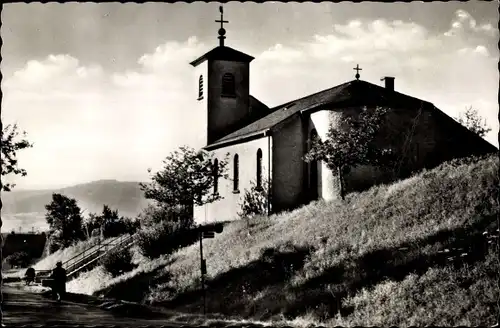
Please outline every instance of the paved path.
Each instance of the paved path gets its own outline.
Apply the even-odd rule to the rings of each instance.
[[[120,315],[116,315],[111,312],[90,304],[78,303],[67,301],[58,302],[45,298],[42,294],[30,293],[17,286],[16,285],[2,285],[3,299],[3,303],[2,307],[3,317],[3,324],[9,327],[14,326],[18,327],[24,325],[63,325],[69,327],[77,325],[79,326],[114,325],[130,327],[152,325],[156,326],[177,327],[182,327],[182,324],[168,321],[168,318],[162,319],[133,318]]]

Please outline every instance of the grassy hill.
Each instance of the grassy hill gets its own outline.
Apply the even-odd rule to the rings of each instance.
[[[122,182],[114,180],[100,180],[84,184],[81,184],[61,189],[47,190],[24,190],[14,191],[7,193],[2,193],[2,219],[3,221],[2,232],[8,232],[14,229],[18,232],[18,227],[22,227],[23,231],[30,230],[33,226],[35,230],[46,230],[48,227],[45,221],[45,205],[51,202],[52,197],[52,193],[60,193],[77,200],[82,210],[87,209],[86,213],[93,212],[101,212],[104,204],[108,204],[111,208],[118,209],[120,214],[126,216],[135,217],[147,204],[147,200],[144,198],[138,182]]]
[[[466,326],[493,325],[500,313],[498,302],[500,298],[498,284],[500,268],[498,260],[499,160],[494,156],[478,161],[446,163],[435,169],[394,184],[375,187],[365,192],[349,194],[345,201],[317,202],[288,213],[252,219],[249,223],[242,221],[231,222],[215,239],[204,240],[204,251],[207,261],[207,296],[208,312],[259,320],[285,320],[290,323],[338,325],[385,326],[462,325]],[[199,281],[199,246],[195,244],[172,255],[152,261],[135,254],[136,269],[113,279],[99,267],[68,283],[68,290],[149,303],[191,313],[201,312],[202,298]]]

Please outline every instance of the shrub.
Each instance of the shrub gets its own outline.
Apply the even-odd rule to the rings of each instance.
[[[175,207],[171,207],[167,205],[159,204],[154,205],[150,205],[143,210],[139,215],[138,220],[141,226],[146,227],[156,226],[156,225],[166,221],[173,222],[183,222],[184,225],[194,225],[194,220],[192,214],[185,211],[179,206]]]
[[[30,263],[32,259],[31,258],[29,254],[25,252],[16,252],[6,258],[7,263],[13,267],[27,267]]]
[[[61,249],[65,248],[62,241],[61,240],[61,235],[60,231],[50,231],[49,234],[48,240],[47,240],[49,252],[51,254]]]
[[[138,233],[137,240],[137,244],[142,255],[153,259],[165,254],[170,254],[174,252],[178,249],[193,244],[197,239],[197,233],[192,224],[181,221],[177,222],[165,221],[146,227]]]
[[[251,181],[251,189],[245,189],[244,194],[243,201],[240,205],[240,212],[237,213],[240,218],[250,218],[256,215],[266,215],[268,211],[268,204],[269,200],[268,198],[269,182],[263,181],[263,187],[259,187],[255,182]]]
[[[134,234],[137,230],[140,224],[138,220],[133,220],[130,218],[125,217],[121,217],[117,220],[112,222],[106,222],[103,226],[103,236],[106,238],[119,236],[123,234]]]
[[[134,267],[134,264],[132,262],[132,256],[129,249],[117,249],[111,251],[106,255],[102,258],[101,263],[105,270],[110,273],[114,277],[115,277],[125,272],[131,271]]]

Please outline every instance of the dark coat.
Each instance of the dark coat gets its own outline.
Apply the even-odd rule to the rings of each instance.
[[[61,267],[57,267],[53,270],[51,278],[53,279],[53,284],[54,288],[60,291],[64,292],[66,287],[66,280],[67,278],[65,269]]]
[[[27,278],[31,278],[34,279],[35,277],[35,270],[32,268],[28,268],[26,271],[25,275]]]

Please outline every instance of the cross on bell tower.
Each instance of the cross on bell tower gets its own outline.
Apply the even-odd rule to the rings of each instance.
[[[218,38],[220,41],[220,45],[221,47],[224,46],[224,42],[226,31],[223,26],[224,23],[229,23],[229,21],[224,20],[223,17],[223,7],[221,6],[220,5],[219,9],[221,16],[220,20],[218,20],[214,21],[221,24],[220,30],[219,28],[218,33],[219,34]]]
[[[352,68],[358,72],[356,74],[355,77],[358,81],[360,77],[359,71],[363,69],[359,68],[359,64],[357,64],[356,68]]]

